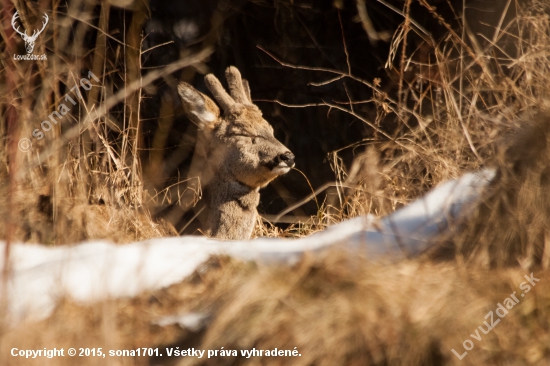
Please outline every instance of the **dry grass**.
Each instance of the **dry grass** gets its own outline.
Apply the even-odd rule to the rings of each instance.
[[[373,90],[374,118],[352,100],[328,107],[344,110],[373,127],[373,148],[358,157],[354,166],[347,170],[336,151],[328,159],[335,172],[337,189],[318,205],[319,213],[307,223],[297,224],[284,231],[261,220],[254,231],[257,236],[295,237],[307,235],[331,223],[365,213],[386,214],[415,199],[440,182],[486,165],[498,166],[500,175],[474,216],[458,223],[459,234],[450,239],[456,246],[456,262],[433,262],[429,257],[398,263],[372,263],[353,254],[332,251],[319,258],[306,258],[293,268],[253,266],[224,258],[214,259],[187,281],[159,292],[84,307],[66,300],[47,321],[2,329],[0,360],[1,365],[35,364],[8,356],[10,348],[97,347],[124,349],[180,344],[205,349],[299,349],[301,358],[185,359],[181,364],[414,365],[546,365],[550,357],[549,323],[550,311],[549,233],[548,162],[550,155],[550,118],[545,114],[533,117],[536,123],[526,123],[525,112],[540,108],[550,95],[550,20],[546,3],[535,0],[523,3],[512,1],[518,16],[509,24],[498,25],[486,49],[473,42],[466,28],[462,35],[452,31],[442,40],[431,39],[409,16],[394,36],[387,69],[398,80],[398,96],[374,82],[360,80],[350,72],[331,71]],[[82,47],[93,10],[88,3],[75,1],[68,9],[56,9],[42,38],[55,55],[48,63],[1,60],[0,81],[1,101],[0,196],[9,198],[0,203],[0,237],[4,240],[61,244],[103,238],[121,243],[176,234],[171,225],[153,221],[148,210],[154,191],[164,182],[154,182],[155,171],[142,170],[139,110],[142,93],[139,31],[144,19],[134,18],[127,41],[108,49],[106,36],[97,37],[93,53]],[[27,136],[59,106],[68,90],[85,75],[79,70],[90,70],[101,79],[56,127],[35,142],[32,153],[22,154],[17,148],[18,139]],[[513,292],[531,271],[541,282],[489,333],[459,362],[450,349],[463,353],[462,343],[484,320],[484,316]],[[177,359],[119,358],[66,358],[36,361],[42,365],[126,365],[169,364]],[[197,334],[174,326],[162,328],[151,323],[161,315],[191,311],[209,314],[210,323]],[[97,16],[100,35],[106,34],[110,5],[103,3]],[[7,29],[1,31],[3,48],[14,54],[20,45]],[[39,18],[42,10],[20,2],[16,9],[31,19]],[[199,68],[205,53],[198,56],[184,55],[178,69],[192,64]],[[417,53],[407,54],[402,44],[409,37],[420,40]],[[176,188],[158,196],[174,203],[179,195]],[[423,0],[418,2],[435,18],[440,15]],[[59,24],[71,23],[75,31],[71,36]],[[511,135],[504,143],[501,136],[519,129],[524,133]],[[9,10],[2,9],[5,22]]]
[[[144,347],[160,347],[160,352],[166,354],[165,347],[237,350],[298,349],[302,357],[290,358],[237,359],[233,357],[213,357],[209,359],[150,358],[78,358],[78,365],[136,365],[159,364],[203,365],[263,364],[276,365],[357,365],[374,364],[401,365],[546,365],[550,345],[549,321],[550,317],[550,272],[537,270],[533,276],[541,280],[523,297],[519,297],[519,285],[531,271],[517,267],[486,272],[452,262],[436,264],[430,261],[418,260],[399,263],[371,262],[353,255],[332,251],[322,258],[307,258],[294,267],[256,267],[224,259],[210,261],[207,274],[197,274],[179,285],[135,298],[104,302],[93,306],[81,306],[68,302],[62,303],[50,319],[8,330],[4,333],[0,356],[3,365],[31,364],[10,357],[8,352],[13,346],[21,349],[64,347],[103,347],[103,351]],[[153,324],[160,316],[188,312],[207,313],[211,319],[206,329],[196,332],[183,330],[176,326],[162,327]],[[480,327],[487,329],[485,316],[514,292],[520,300],[487,335],[478,330],[481,340],[477,341],[470,336]],[[451,350],[464,353],[463,342],[468,339],[473,341],[474,347],[460,362]],[[75,361],[67,357],[49,360],[56,365],[73,365]],[[493,313],[495,323],[500,318]]]
[[[262,268],[235,279],[223,291],[216,316],[205,335],[201,347],[207,349],[290,349],[297,347],[302,356],[298,358],[262,359],[267,364],[326,365],[354,365],[377,364],[402,365],[437,365],[458,363],[450,349],[464,352],[462,344],[478,326],[483,326],[484,316],[517,289],[526,271],[519,268],[493,271],[489,274],[453,263],[437,264],[417,260],[398,264],[382,263],[374,264],[352,255],[334,252],[319,260],[305,260],[294,268]],[[480,332],[482,339],[461,363],[469,365],[524,364],[546,364],[544,360],[548,353],[548,296],[547,289],[548,272],[537,274],[541,281],[487,336]],[[229,365],[234,361],[218,358],[207,361],[191,360],[181,364],[196,364]],[[243,364],[257,364],[257,360],[251,359]]]

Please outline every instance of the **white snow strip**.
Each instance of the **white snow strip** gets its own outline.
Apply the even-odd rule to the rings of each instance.
[[[249,241],[222,242],[202,237],[188,236],[156,239],[124,245],[117,245],[106,242],[90,242],[72,246],[46,247],[41,245],[13,244],[10,253],[11,275],[8,284],[8,314],[12,324],[25,320],[39,320],[49,316],[60,298],[69,297],[79,302],[88,303],[108,298],[133,297],[142,292],[163,288],[179,282],[191,274],[213,254],[226,254],[239,259],[265,262],[292,263],[300,259],[304,252],[315,251],[338,245],[360,252],[370,258],[389,256],[400,258],[406,255],[415,255],[427,249],[432,238],[446,228],[448,219],[468,213],[465,204],[476,201],[483,189],[494,175],[494,170],[484,170],[477,173],[470,173],[458,179],[441,184],[424,197],[384,218],[377,219],[370,215],[351,219],[304,238],[291,240],[275,238],[261,238]],[[4,243],[0,242],[0,263],[3,264]]]
[[[178,325],[182,328],[188,329],[195,332],[201,329],[205,324],[208,318],[208,315],[202,313],[198,313],[192,312],[193,313],[178,314],[170,315],[159,318],[153,323],[163,327],[171,325]]]

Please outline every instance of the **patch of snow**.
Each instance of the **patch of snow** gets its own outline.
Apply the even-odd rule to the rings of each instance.
[[[8,282],[8,315],[12,325],[24,320],[37,320],[46,318],[51,314],[60,298],[69,297],[79,302],[88,303],[108,298],[133,297],[142,292],[163,288],[182,281],[191,274],[212,255],[225,254],[236,258],[267,263],[296,263],[305,252],[317,251],[337,245],[361,252],[367,257],[374,259],[383,256],[399,258],[420,253],[429,247],[431,239],[447,227],[449,219],[467,214],[468,204],[476,201],[486,185],[494,177],[494,170],[484,170],[476,173],[469,173],[458,179],[443,183],[422,198],[381,219],[368,215],[348,220],[304,238],[297,239],[261,238],[249,241],[218,241],[202,237],[190,236],[154,239],[126,245],[117,245],[101,241],[84,243],[72,246],[47,247],[39,245],[12,244],[10,257],[11,275]],[[0,265],[4,263],[3,255],[5,243],[0,242]]]
[[[177,325],[182,328],[187,329],[194,332],[198,331],[204,327],[208,318],[208,315],[202,313],[190,312],[192,313],[178,314],[165,316],[158,319],[153,323],[163,327],[170,325]]]

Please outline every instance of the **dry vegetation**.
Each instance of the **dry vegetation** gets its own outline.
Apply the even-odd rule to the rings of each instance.
[[[336,174],[337,192],[318,202],[319,212],[311,221],[282,230],[267,222],[258,222],[257,236],[303,236],[334,222],[365,213],[386,214],[416,198],[441,181],[484,166],[498,166],[499,174],[474,216],[459,222],[445,244],[452,242],[459,250],[451,250],[453,261],[433,261],[433,255],[402,262],[374,263],[346,252],[332,251],[319,258],[307,257],[295,267],[263,267],[217,257],[184,283],[139,297],[84,306],[65,301],[48,320],[1,330],[0,365],[135,365],[158,364],[266,365],[277,364],[316,365],[547,365],[550,361],[549,187],[550,129],[548,114],[530,114],[545,105],[550,89],[550,8],[544,1],[508,2],[517,15],[510,23],[501,21],[484,49],[466,27],[461,34],[439,18],[448,31],[446,37],[435,39],[404,11],[405,21],[393,36],[387,67],[395,77],[398,93],[387,94],[377,81],[358,80],[351,71],[326,70],[328,76],[352,79],[373,92],[371,100],[324,104],[348,112],[374,129],[372,147],[348,171],[336,151],[328,159]],[[150,85],[154,76],[170,79],[170,74],[194,64],[195,70],[203,70],[209,50],[183,56],[179,65],[150,73],[140,82],[140,31],[144,19],[133,17],[125,43],[108,50],[105,37],[96,37],[94,51],[82,47],[93,8],[87,3],[75,1],[62,11],[53,11],[50,25],[36,53],[44,53],[45,43],[51,51],[48,62],[16,62],[8,58],[1,59],[0,197],[0,236],[4,241],[38,242],[51,245],[103,238],[122,243],[176,234],[171,224],[153,220],[148,209],[160,200],[178,201],[173,189],[157,194],[158,182],[150,183],[156,172],[142,168],[139,109],[142,90]],[[60,347],[103,347],[108,350],[172,345],[205,349],[299,349],[301,358],[200,359],[90,358],[25,361],[8,356],[10,348],[33,349]],[[16,144],[59,106],[68,90],[86,75],[89,69],[100,79],[77,105],[25,155]],[[540,281],[489,334],[482,338],[461,362],[451,351],[464,352],[462,342],[485,321],[484,316],[517,289],[531,271]],[[208,314],[208,327],[197,332],[152,324],[159,316],[174,313],[196,312]],[[11,7],[2,8],[2,46],[8,54],[21,53],[21,44],[10,28]],[[99,32],[106,32],[110,5],[104,2],[99,13]],[[40,11],[17,1],[16,9],[38,20]],[[381,126],[392,116],[399,126],[391,135]],[[413,53],[403,44],[416,36],[422,44]],[[362,113],[361,104],[374,105],[374,117]],[[424,0],[417,0],[436,19],[438,12]],[[308,65],[284,65],[307,69]],[[75,32],[66,31],[70,23]]]

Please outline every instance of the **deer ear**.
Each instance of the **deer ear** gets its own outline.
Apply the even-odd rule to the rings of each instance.
[[[201,93],[188,83],[183,82],[178,85],[178,92],[180,96],[187,114],[192,121],[197,124],[200,129],[211,128],[219,119],[220,111],[217,105],[207,96]]]

